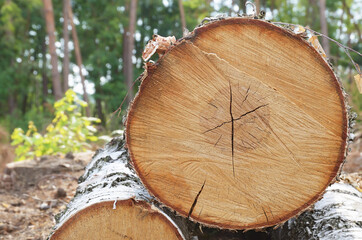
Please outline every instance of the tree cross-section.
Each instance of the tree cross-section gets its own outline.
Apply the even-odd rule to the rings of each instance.
[[[160,201],[184,216],[204,224],[233,229],[259,228],[278,224],[298,214],[317,200],[335,177],[345,156],[348,123],[344,97],[339,82],[327,61],[305,40],[288,30],[260,20],[237,18],[231,18],[213,22],[195,29],[190,35],[179,41],[154,64],[148,64],[138,93],[129,111],[127,121],[127,145],[133,165],[146,188]]]

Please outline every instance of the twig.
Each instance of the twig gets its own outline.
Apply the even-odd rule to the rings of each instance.
[[[117,110],[115,110],[112,114],[111,119],[114,115],[114,114],[118,112],[118,113],[117,117],[118,115],[118,118],[121,112],[122,107],[129,93],[130,90],[131,92],[136,82],[138,81],[143,77],[144,73],[142,73],[139,77],[134,80],[131,87],[128,89],[126,94],[123,100]]]
[[[307,31],[309,31],[319,36],[326,38],[331,41],[337,44],[338,46],[343,48],[350,60],[354,66],[357,72],[361,75],[362,75],[361,71],[358,65],[358,64],[355,63],[353,59],[350,55],[349,51],[351,51],[361,56],[362,56],[362,54],[355,50],[349,47],[344,45],[337,41],[323,34],[308,28]],[[284,25],[290,26],[299,27],[299,25],[287,23],[279,22],[272,22],[273,24]]]

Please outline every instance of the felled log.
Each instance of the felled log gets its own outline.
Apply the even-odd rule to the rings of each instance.
[[[281,227],[274,236],[274,239],[287,240],[317,239],[336,240],[361,239],[362,233],[362,193],[352,186],[342,182],[340,183],[336,183],[327,188],[326,192],[321,200],[316,203],[312,209],[305,212],[298,217],[290,220]]]
[[[122,139],[114,139],[103,149],[98,151],[86,169],[84,174],[79,180],[79,185],[74,198],[68,205],[66,210],[62,213],[56,216],[57,222],[50,239],[54,240],[63,239],[131,239],[135,240],[154,239],[185,239],[183,231],[187,234],[186,229],[182,230],[182,224],[178,225],[163,211],[152,203],[153,199],[147,192],[140,182],[129,164],[126,150]]]
[[[185,217],[209,226],[232,229],[255,229],[279,224],[300,213],[320,198],[327,187],[335,178],[345,157],[348,122],[344,96],[340,84],[326,59],[302,37],[288,30],[261,20],[238,18],[229,18],[213,22],[197,28],[188,36],[178,41],[154,64],[148,62],[138,94],[129,110],[127,121],[126,141],[135,170],[146,187],[159,201]]]

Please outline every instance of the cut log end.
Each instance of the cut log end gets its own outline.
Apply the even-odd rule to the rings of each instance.
[[[127,122],[127,144],[135,169],[148,190],[163,203],[185,216],[205,224],[232,229],[246,229],[270,226],[283,222],[304,210],[318,199],[337,174],[345,154],[348,123],[344,99],[340,85],[329,65],[314,48],[301,38],[285,30],[263,21],[237,18],[218,21],[196,29],[193,34],[177,44],[169,51],[146,73],[137,96],[129,112]]]
[[[58,222],[54,229],[50,239],[54,240],[63,239],[129,239],[137,240],[152,239],[185,239],[186,229],[183,224],[176,225],[175,221],[170,218],[171,214],[167,215],[161,208],[157,208],[153,203],[153,198],[149,195],[129,164],[127,152],[124,147],[124,141],[120,139],[113,139],[104,149],[97,151],[91,162],[87,167],[84,174],[79,180],[79,184],[75,196],[64,211],[56,217]]]
[[[57,240],[66,239],[123,239],[144,240],[146,235],[150,239],[183,239],[175,226],[171,224],[169,218],[157,209],[152,209],[150,205],[144,202],[138,202],[132,199],[127,200],[106,202],[95,204],[79,212],[54,233],[51,239]]]

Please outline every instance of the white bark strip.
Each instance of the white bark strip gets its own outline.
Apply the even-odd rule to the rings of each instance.
[[[327,191],[321,200],[315,204],[314,209],[313,217],[315,220],[315,225],[314,229],[315,233],[321,240],[324,239],[362,239],[362,193],[353,187],[349,185],[341,183],[335,183],[327,189]]]
[[[150,196],[130,166],[128,160],[128,154],[123,146],[124,144],[122,139],[113,139],[104,149],[98,150],[92,160],[86,168],[84,174],[79,180],[79,184],[75,196],[69,204],[64,212],[56,216],[57,223],[54,229],[55,233],[64,224],[78,213],[87,208],[93,205],[104,202],[114,201],[113,208],[114,210],[118,201],[133,199],[138,202],[142,201],[149,204],[152,212],[156,212],[164,216],[177,230],[184,240],[184,238],[181,229],[174,223],[172,219],[161,210],[152,204],[153,197]]]
[[[343,183],[336,183],[327,188],[326,192],[321,200],[314,205],[313,209],[304,213],[297,218],[289,220],[281,229],[281,234],[275,239],[308,239],[331,240],[351,240],[362,239],[362,193],[350,185]]]

